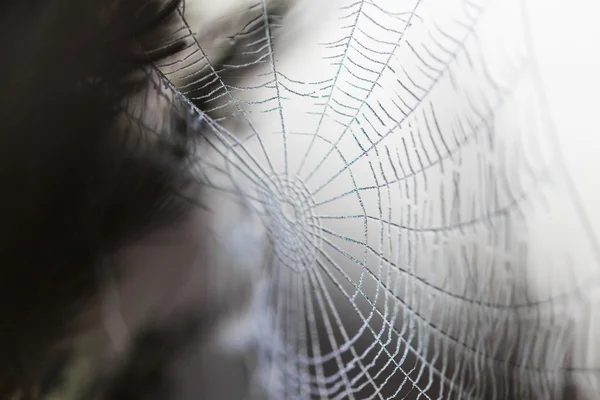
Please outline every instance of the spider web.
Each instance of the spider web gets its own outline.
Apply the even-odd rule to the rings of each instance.
[[[587,219],[570,182],[556,139],[531,43],[526,2],[517,0],[338,0],[319,6],[326,21],[298,34],[278,30],[282,21],[264,0],[243,10],[250,16],[242,31],[228,40],[237,44],[238,54],[220,64],[211,61],[210,50],[193,39],[182,8],[180,37],[186,37],[189,45],[176,62],[159,66],[166,76],[193,77],[194,83],[179,88],[184,95],[202,103],[211,132],[205,143],[214,156],[199,159],[201,176],[215,189],[249,201],[263,217],[275,251],[268,302],[277,336],[262,343],[263,376],[275,399],[423,399],[562,398],[562,386],[572,381],[574,372],[588,377],[596,371],[576,369],[572,352],[574,327],[582,317],[587,294],[597,287],[598,244],[586,226]],[[582,236],[577,240],[563,242],[563,222]],[[542,231],[553,245],[549,247],[534,240]]]

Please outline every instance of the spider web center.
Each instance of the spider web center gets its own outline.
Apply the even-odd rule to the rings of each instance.
[[[259,189],[258,194],[264,206],[269,219],[268,233],[272,243],[276,259],[288,268],[298,273],[304,272],[314,266],[320,246],[320,220],[314,213],[315,202],[309,189],[300,180],[291,180],[281,174],[270,177],[268,186]]]

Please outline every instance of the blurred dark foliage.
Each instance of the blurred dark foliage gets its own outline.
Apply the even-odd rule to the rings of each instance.
[[[0,164],[2,236],[0,242],[0,398],[5,398],[16,390],[29,387],[37,380],[53,345],[66,337],[75,326],[72,322],[90,303],[97,292],[97,270],[104,257],[145,232],[180,219],[188,212],[192,204],[173,193],[180,193],[191,184],[176,147],[169,153],[148,145],[145,151],[127,137],[143,133],[115,124],[125,101],[145,87],[152,62],[178,50],[179,43],[149,53],[140,51],[137,40],[142,37],[147,44],[152,34],[178,6],[179,1],[141,0],[2,1],[0,5],[0,46],[4,52],[0,66]]]

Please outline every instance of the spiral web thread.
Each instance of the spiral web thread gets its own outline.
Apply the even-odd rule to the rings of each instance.
[[[530,43],[526,2],[517,0],[336,1],[336,14],[325,31],[307,37],[314,49],[289,63],[279,56],[294,51],[276,42],[279,19],[270,15],[269,3],[264,0],[245,10],[254,17],[234,40],[246,38],[240,50],[244,64],[212,65],[186,22],[176,34],[191,43],[177,62],[158,66],[167,75],[199,76],[193,90],[183,86],[181,93],[205,103],[211,132],[205,143],[216,155],[199,160],[202,177],[218,190],[249,200],[264,217],[274,246],[274,267],[270,283],[269,303],[279,340],[263,343],[264,375],[275,399],[299,398],[356,399],[424,399],[561,398],[560,386],[575,376],[595,376],[597,371],[577,369],[572,357],[572,326],[582,316],[577,313],[599,281],[595,267],[584,276],[574,273],[574,266],[598,261],[598,243],[585,227],[587,219],[572,188],[556,142]],[[566,242],[542,251],[529,245],[533,233],[547,229],[557,212],[583,234],[576,246]],[[244,73],[250,78],[228,79]],[[178,15],[185,23],[185,8]]]

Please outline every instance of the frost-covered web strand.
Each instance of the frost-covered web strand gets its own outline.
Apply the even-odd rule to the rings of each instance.
[[[198,159],[203,174],[213,187],[249,201],[263,216],[273,245],[274,263],[269,298],[279,341],[264,341],[260,358],[274,399],[302,398],[355,399],[417,399],[560,398],[560,386],[574,369],[567,362],[571,340],[568,325],[554,322],[598,284],[597,276],[584,286],[572,284],[547,292],[529,284],[534,276],[546,277],[539,265],[568,274],[581,255],[566,243],[544,251],[549,255],[535,262],[529,240],[544,221],[568,212],[585,225],[574,198],[564,202],[557,192],[574,192],[556,160],[557,144],[546,145],[553,121],[543,98],[528,29],[525,0],[335,0],[321,23],[308,27],[300,54],[278,42],[278,19],[272,15],[272,0],[263,0],[244,9],[252,16],[233,39],[240,54],[217,68],[197,40],[183,67],[169,71],[198,78],[181,92],[205,103],[211,133],[205,140],[215,157]],[[586,236],[587,246],[599,246],[594,237]],[[307,0],[304,7],[317,7]]]

